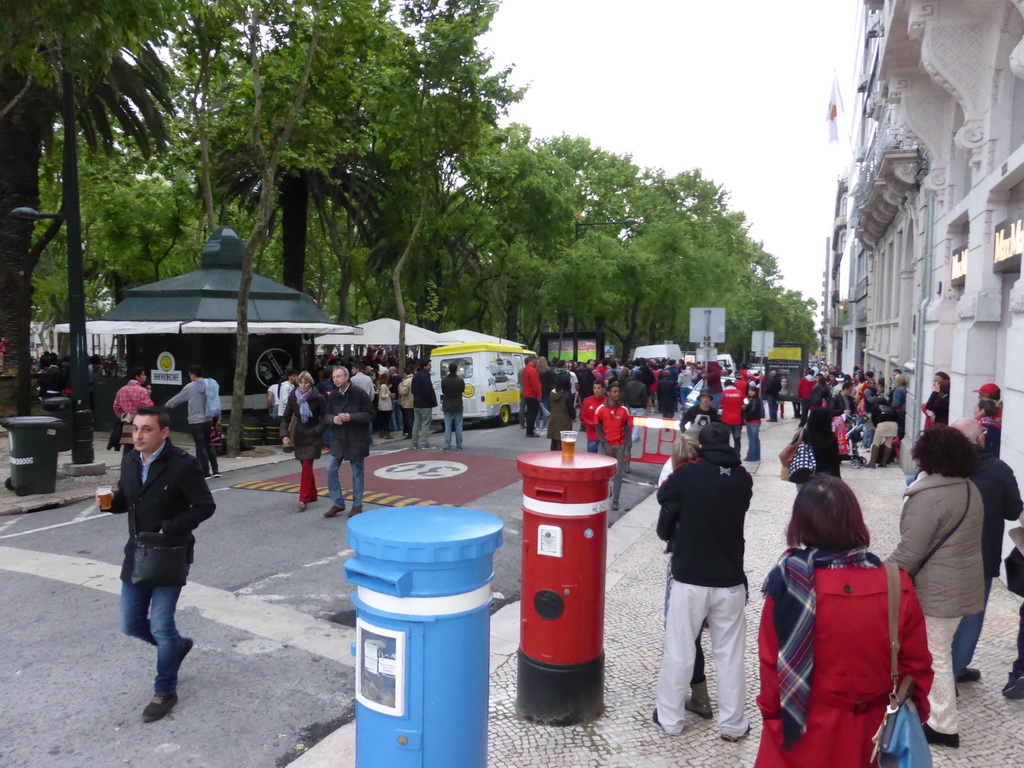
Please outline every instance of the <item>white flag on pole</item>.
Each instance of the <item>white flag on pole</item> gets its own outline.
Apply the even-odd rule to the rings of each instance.
[[[827,116],[829,135],[829,143],[838,143],[838,117],[840,105],[838,86],[837,80],[834,77]]]

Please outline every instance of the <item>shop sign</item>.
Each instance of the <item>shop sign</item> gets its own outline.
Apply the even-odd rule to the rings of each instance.
[[[176,366],[176,362],[172,353],[164,351],[160,353],[157,358],[157,368],[150,371],[150,383],[156,385],[156,384],[167,385],[181,385],[182,381],[182,374],[181,370],[175,370]]]
[[[965,283],[967,268],[967,259],[969,250],[966,246],[955,251],[952,256],[951,277],[951,285],[956,286],[963,286]]]
[[[995,232],[994,257],[994,272],[1020,273],[1021,254],[1024,250],[1024,219],[1007,220],[997,225]]]

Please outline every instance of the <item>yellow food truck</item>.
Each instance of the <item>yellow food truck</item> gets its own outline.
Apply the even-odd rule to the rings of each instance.
[[[517,345],[485,342],[455,344],[435,348],[431,354],[432,369],[431,376],[433,385],[438,397],[438,407],[434,409],[433,418],[442,419],[441,400],[441,378],[448,375],[449,364],[456,363],[457,373],[465,382],[463,397],[463,420],[497,419],[502,425],[509,424],[520,411],[520,373],[524,366],[524,358],[532,353]]]

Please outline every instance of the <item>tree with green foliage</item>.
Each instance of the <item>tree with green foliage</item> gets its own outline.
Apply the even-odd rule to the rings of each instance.
[[[114,0],[98,5],[94,3],[75,4],[43,0],[29,4],[6,3],[0,11],[0,336],[6,339],[6,363],[16,371],[16,412],[28,414],[31,403],[31,364],[29,342],[32,308],[31,277],[46,245],[57,234],[61,223],[53,221],[33,243],[33,223],[8,218],[7,212],[17,207],[39,207],[39,171],[43,148],[51,138],[60,114],[60,71],[66,70],[75,76],[78,126],[63,128],[68,140],[77,140],[79,130],[90,147],[101,146],[112,152],[121,140],[133,141],[145,152],[162,147],[167,141],[161,110],[171,108],[166,71],[155,50],[181,6],[161,0]]]

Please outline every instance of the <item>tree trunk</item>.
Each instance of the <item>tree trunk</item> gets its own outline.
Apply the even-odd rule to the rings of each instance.
[[[30,349],[32,310],[32,275],[41,251],[32,249],[33,223],[10,218],[7,214],[12,209],[23,206],[36,208],[40,205],[38,175],[46,113],[38,108],[36,95],[26,92],[19,101],[17,108],[0,121],[0,239],[0,338],[6,339],[5,366],[15,374],[15,390],[14,402],[17,415],[29,415],[33,401],[32,360]],[[1,78],[11,84],[19,81],[18,77],[6,67],[0,70]],[[6,94],[6,88],[0,88],[0,94]]]
[[[304,291],[304,276],[306,257],[309,192],[304,172],[300,171],[295,175],[288,174],[282,178],[280,184],[280,204],[282,212],[283,284],[298,291]]]
[[[405,336],[406,314],[401,288],[401,272],[413,248],[425,221],[428,198],[428,190],[423,181],[424,174],[421,173],[421,195],[419,215],[405,248],[393,271],[392,280],[399,322],[399,353],[398,357],[400,365],[404,367],[406,363],[406,349]]]

